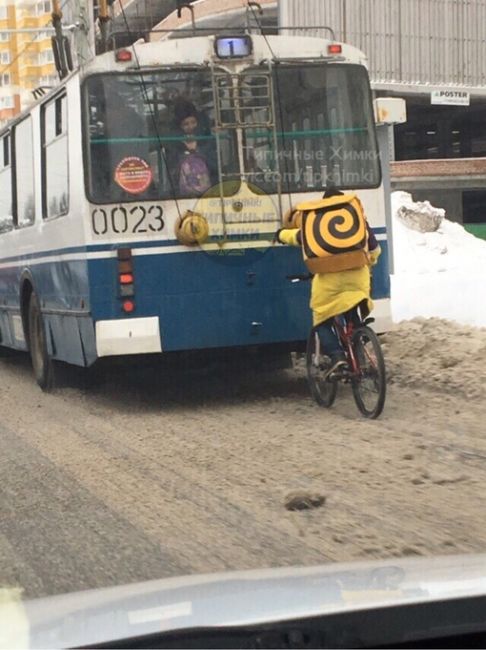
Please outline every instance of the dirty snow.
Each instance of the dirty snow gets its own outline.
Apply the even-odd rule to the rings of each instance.
[[[394,272],[392,279],[392,315],[395,322],[420,317],[436,317],[478,327],[486,327],[486,241],[481,240],[466,232],[462,226],[447,219],[447,214],[436,231],[423,233],[409,227],[399,217],[400,208],[416,209],[423,214],[436,213],[437,209],[426,203],[414,204],[411,195],[405,192],[394,192],[392,196]]]
[[[413,388],[417,387],[440,391],[443,394],[465,397],[469,399],[486,399],[486,330],[462,325],[440,319],[416,318],[408,322],[401,323],[399,327],[387,333],[383,338],[382,344],[386,356],[387,372],[390,382]]]

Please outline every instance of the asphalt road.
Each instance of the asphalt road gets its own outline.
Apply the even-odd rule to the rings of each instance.
[[[200,375],[164,374],[160,369],[110,372],[102,385],[87,389],[76,380],[52,394],[42,394],[33,381],[27,357],[17,355],[0,361],[1,416],[0,421],[0,587],[21,587],[25,598],[184,574],[285,565],[307,565],[366,558],[486,551],[486,527],[484,523],[486,463],[485,400],[458,398],[457,393],[407,381],[405,369],[389,388],[386,410],[381,420],[370,422],[361,419],[347,390],[342,390],[335,407],[329,413],[310,402],[303,376],[291,370],[266,376],[209,371]],[[295,492],[318,494],[325,502],[317,509],[293,512],[285,508],[286,499]]]

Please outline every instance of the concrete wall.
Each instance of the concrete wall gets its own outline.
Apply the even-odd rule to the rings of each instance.
[[[463,190],[475,191],[486,191],[486,158],[475,158],[473,159],[419,160],[411,161],[395,161],[391,163],[392,189],[410,192],[415,200],[428,200],[434,205],[445,209],[450,220],[463,223]]]

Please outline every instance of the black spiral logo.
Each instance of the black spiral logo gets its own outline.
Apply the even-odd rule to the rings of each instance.
[[[360,250],[365,246],[367,233],[365,219],[360,206],[356,208],[353,204],[347,202],[342,204],[319,208],[308,212],[304,214],[303,234],[303,241],[304,251],[307,258],[324,257],[345,252]]]

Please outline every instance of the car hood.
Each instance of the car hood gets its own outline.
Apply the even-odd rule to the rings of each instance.
[[[300,619],[334,613],[486,595],[486,555],[396,559],[385,561],[334,564],[304,568],[283,568],[186,576],[86,591],[21,602],[17,590],[0,590],[0,648],[33,648],[86,646],[165,631],[207,627],[243,626]]]

